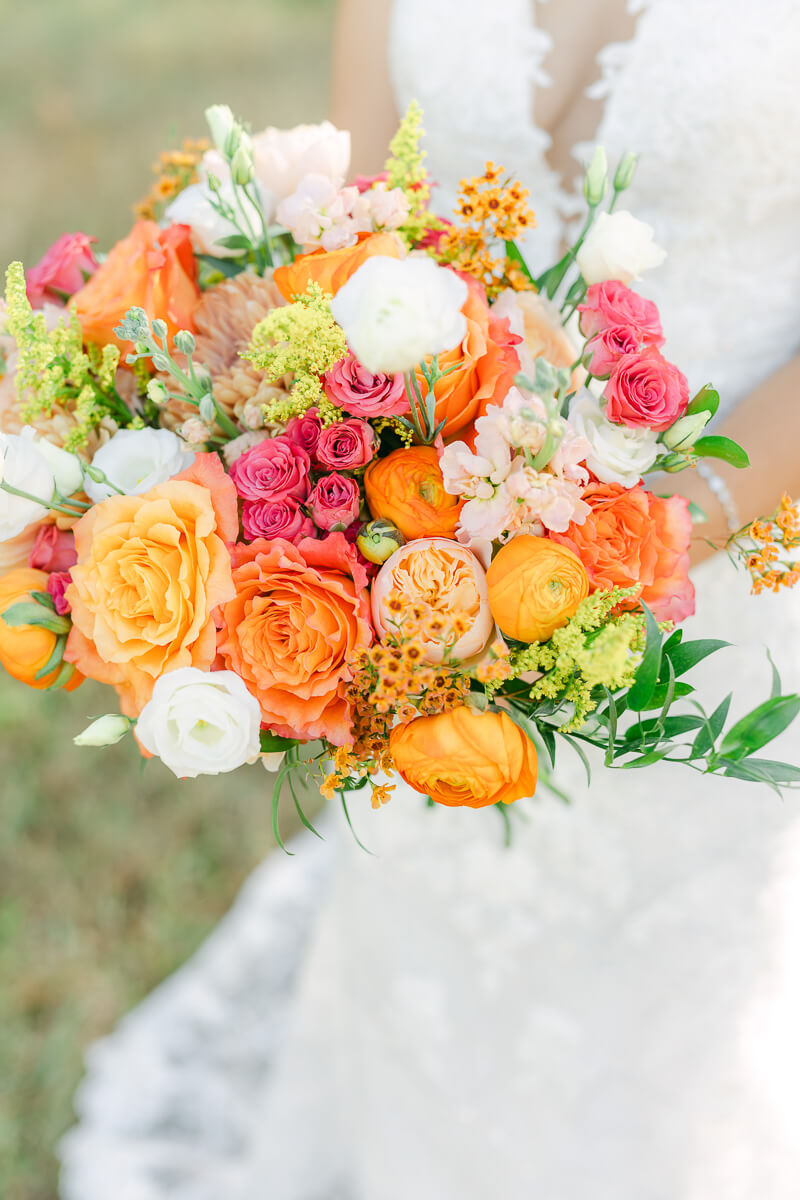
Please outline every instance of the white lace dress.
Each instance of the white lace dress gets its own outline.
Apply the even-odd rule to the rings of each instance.
[[[275,854],[253,875],[233,909],[198,954],[90,1052],[76,1103],[80,1123],[62,1144],[64,1200],[524,1200],[796,1200],[800,1189],[800,817],[796,797],[667,767],[641,774],[596,770],[590,791],[576,763],[564,756],[559,780],[575,797],[569,808],[544,794],[516,806],[514,848],[504,850],[496,812],[429,810],[407,789],[377,814],[353,796],[353,822],[376,857],[358,851],[335,813],[327,821],[325,845],[303,836],[292,860]],[[800,348],[800,136],[796,114],[797,4],[792,0],[655,0],[640,9],[635,38],[601,55],[604,114],[598,134],[612,157],[630,146],[643,154],[629,207],[652,223],[671,257],[646,283],[661,309],[669,353],[698,385],[712,378],[730,406]],[[391,49],[399,105],[414,95],[425,105],[432,169],[446,191],[490,157],[519,173],[530,187],[541,225],[529,248],[535,262],[551,258],[573,201],[545,164],[547,137],[531,126],[531,84],[542,85],[548,47],[523,0],[397,0]],[[762,646],[771,644],[788,686],[800,686],[798,598],[753,597],[719,555],[696,572],[699,615],[691,629],[738,642],[697,671],[711,700],[735,687],[743,705],[767,694],[770,676]],[[800,747],[790,734],[774,755],[796,759]]]

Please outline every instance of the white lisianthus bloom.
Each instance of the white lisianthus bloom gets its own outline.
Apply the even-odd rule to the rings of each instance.
[[[188,185],[165,210],[165,218],[172,223],[188,225],[191,229],[194,243],[198,251],[221,258],[239,255],[241,250],[226,248],[218,244],[221,239],[240,233],[234,224],[219,213],[211,203],[214,194],[206,181]],[[225,192],[232,191],[229,185],[223,185],[222,193],[224,199],[232,200]]]
[[[83,471],[80,461],[77,456],[66,451],[50,442],[46,438],[38,436],[35,443],[36,447],[48,462],[53,473],[55,487],[64,498],[70,496],[83,488]]]
[[[146,750],[159,758],[180,779],[228,772],[257,759],[260,752],[260,708],[256,699],[247,689],[241,678],[231,671],[204,672],[194,667],[184,667],[163,675],[156,681],[151,699],[143,708],[136,725],[136,735]]]
[[[287,131],[269,127],[252,137],[256,178],[279,200],[295,192],[303,177],[312,174],[324,175],[338,187],[343,183],[349,169],[351,148],[349,132],[339,130],[328,120],[316,125],[299,125]]]
[[[399,259],[376,255],[367,259],[336,294],[331,303],[332,315],[345,332],[350,348],[357,359],[371,372],[390,374],[411,370],[425,358],[453,349],[462,341],[466,333],[466,319],[461,309],[468,296],[467,284],[452,271],[438,265],[427,256]]]
[[[591,449],[586,456],[586,465],[602,483],[619,483],[626,488],[632,488],[637,484],[643,473],[653,465],[659,453],[658,433],[650,429],[629,427],[608,421],[597,398],[584,388],[571,401],[569,420],[575,431],[587,441]]]
[[[28,526],[44,518],[48,512],[48,505],[54,496],[55,481],[52,468],[36,441],[36,431],[27,425],[19,435],[0,433],[0,541],[4,542],[16,538]],[[41,499],[41,503],[6,491],[4,485],[15,488]]]
[[[628,211],[623,210],[612,213],[602,213],[597,216],[576,256],[578,265],[587,284],[591,285],[609,280],[617,280],[627,285],[639,278],[644,271],[659,266],[666,257],[666,252],[654,242],[654,231],[650,225],[636,218]]]
[[[98,450],[92,461],[92,467],[102,471],[110,482],[120,491],[128,495],[142,494],[187,469],[194,462],[194,453],[187,450],[185,443],[173,432],[163,429],[144,428],[139,430],[127,429],[120,430]],[[97,482],[86,476],[85,491],[96,504],[114,494],[114,489],[103,482]]]

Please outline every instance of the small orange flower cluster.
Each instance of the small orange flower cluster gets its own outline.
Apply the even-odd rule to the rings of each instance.
[[[489,646],[489,657],[479,664],[475,672],[477,680],[487,686],[489,693],[494,691],[514,674],[511,663],[508,646],[501,639],[497,639]]]
[[[180,150],[163,151],[152,169],[156,178],[149,192],[134,208],[135,215],[141,220],[158,220],[163,214],[163,210],[182,190],[199,179],[197,168],[210,144],[206,139],[185,139]]]
[[[771,517],[754,521],[746,532],[758,548],[746,554],[746,565],[751,575],[753,592],[758,594],[765,590],[779,591],[781,587],[793,587],[800,579],[800,562],[785,561],[781,553],[800,547],[800,513],[788,495],[783,494],[780,505]]]
[[[462,180],[459,186],[459,199],[455,213],[462,223],[449,226],[440,243],[439,256],[443,261],[475,277],[485,286],[491,300],[505,287],[524,290],[531,288],[529,279],[513,260],[504,253],[497,255],[491,247],[496,243],[510,241],[524,235],[536,225],[535,213],[528,204],[529,191],[511,179],[500,181],[503,169],[488,161],[483,175]]]

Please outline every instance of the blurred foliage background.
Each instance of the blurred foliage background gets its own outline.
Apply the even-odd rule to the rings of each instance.
[[[55,1143],[72,1121],[71,1096],[80,1077],[82,1050],[193,952],[232,900],[246,874],[272,845],[269,811],[270,777],[255,766],[218,779],[181,784],[157,762],[143,766],[131,742],[104,750],[77,750],[70,740],[92,717],[115,708],[113,692],[87,684],[71,696],[33,692],[5,676],[0,679],[0,1197],[4,1200],[54,1200],[57,1194]],[[0,266],[17,257],[32,266],[61,232],[78,230],[96,235],[103,250],[128,231],[132,204],[150,189],[151,165],[161,150],[205,134],[203,107],[226,101],[255,128],[320,120],[326,116],[333,0],[135,0],[0,0],[0,153],[5,169],[0,201]]]

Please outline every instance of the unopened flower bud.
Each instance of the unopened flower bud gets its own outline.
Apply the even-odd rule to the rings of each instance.
[[[586,171],[584,179],[584,192],[587,203],[594,208],[602,202],[607,186],[607,158],[603,146],[597,146],[595,150],[591,161]]]
[[[213,399],[210,394],[205,394],[200,401],[199,406],[200,419],[208,424],[213,424],[215,417],[215,408]]]
[[[154,318],[152,322],[152,329],[154,336],[162,340],[167,336],[168,330],[166,322],[159,318]]]
[[[220,179],[213,173],[209,172],[207,176],[208,187],[215,193],[220,193],[222,185]]]
[[[155,368],[160,371],[168,371],[170,365],[169,358],[165,355],[161,353],[154,353],[152,356],[152,361]]]
[[[668,450],[685,452],[691,448],[708,422],[711,414],[707,412],[701,412],[682,417],[664,432],[661,440]]]
[[[158,380],[152,379],[148,382],[146,390],[148,398],[156,405],[165,404],[169,396],[168,390],[164,384]]]
[[[226,146],[229,138],[235,126],[235,120],[231,108],[227,105],[213,105],[205,110],[205,115],[212,139],[216,147],[221,153],[226,154]]]
[[[231,174],[234,184],[244,187],[252,180],[254,173],[254,163],[252,153],[244,144],[240,144],[233,155],[231,161]]]
[[[174,341],[174,345],[177,350],[187,356],[193,354],[196,348],[196,342],[194,336],[190,331],[181,329],[175,334]]]
[[[366,524],[359,533],[356,543],[361,554],[370,562],[377,564],[382,564],[400,547],[405,544],[405,538],[391,522],[385,519],[376,519]]]
[[[128,718],[118,714],[107,714],[96,719],[81,733],[73,739],[75,745],[99,747],[113,745],[120,741],[130,729],[133,723]]]
[[[261,429],[264,425],[264,405],[259,403],[249,402],[244,407],[241,414],[241,422],[246,429],[253,430]]]
[[[208,441],[211,435],[208,427],[203,421],[196,417],[189,417],[182,424],[179,430],[180,435],[189,445],[199,445]]]
[[[625,190],[631,185],[638,160],[638,155],[632,152],[628,151],[623,156],[616,171],[613,184],[615,191],[620,192]]]

